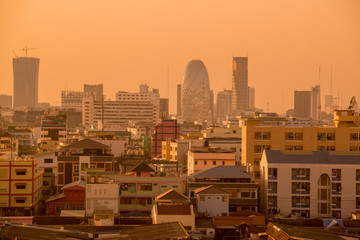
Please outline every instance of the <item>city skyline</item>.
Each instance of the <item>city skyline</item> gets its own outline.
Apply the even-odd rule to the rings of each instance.
[[[23,56],[21,49],[27,46],[37,49],[29,51],[28,56],[41,58],[39,81],[39,102],[49,102],[54,105],[60,105],[61,90],[81,90],[83,84],[103,84],[105,97],[114,99],[117,91],[127,91],[134,92],[141,83],[146,83],[152,88],[159,88],[162,99],[170,96],[170,113],[176,113],[176,85],[182,81],[186,63],[192,59],[201,59],[207,67],[211,89],[216,93],[225,89],[231,89],[232,70],[231,65],[232,57],[249,57],[249,82],[256,90],[256,107],[266,110],[269,102],[269,111],[283,112],[293,107],[293,90],[307,90],[319,83],[319,66],[321,70],[321,104],[324,108],[324,97],[330,93],[330,69],[332,64],[334,96],[343,98],[343,107],[347,107],[352,96],[359,97],[356,91],[359,86],[360,70],[357,66],[360,61],[360,3],[356,1],[341,2],[337,1],[303,1],[289,3],[284,1],[253,3],[243,1],[220,4],[212,1],[192,3],[184,2],[178,5],[166,2],[153,3],[152,12],[147,11],[150,3],[140,1],[132,3],[120,3],[110,1],[101,5],[93,2],[79,1],[75,3],[50,1],[46,3],[31,0],[31,4],[18,1],[0,1],[1,10],[0,23],[1,28],[0,49],[0,77],[3,87],[0,94],[13,95],[11,60],[14,56],[13,51],[19,56]],[[65,20],[60,16],[67,15]],[[140,65],[143,71],[138,71]]]

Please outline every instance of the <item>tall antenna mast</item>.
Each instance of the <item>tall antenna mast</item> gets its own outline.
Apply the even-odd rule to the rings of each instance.
[[[167,96],[169,100],[169,67],[168,65],[167,72]]]
[[[333,93],[333,86],[332,71],[332,65],[331,63],[331,68],[330,83],[330,94],[332,97]]]

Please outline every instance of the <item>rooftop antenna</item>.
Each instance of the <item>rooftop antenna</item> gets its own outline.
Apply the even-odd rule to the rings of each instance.
[[[25,57],[27,57],[27,52],[30,50],[35,50],[35,48],[30,48],[26,47],[22,49],[25,53]]]

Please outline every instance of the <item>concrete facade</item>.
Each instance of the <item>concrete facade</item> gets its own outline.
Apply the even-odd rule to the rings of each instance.
[[[286,216],[293,214],[300,217],[313,218],[349,218],[353,212],[359,211],[360,207],[360,153],[328,152],[305,151],[294,153],[294,152],[270,150],[263,153],[261,164],[261,211],[265,213],[276,213],[279,209],[281,215]]]

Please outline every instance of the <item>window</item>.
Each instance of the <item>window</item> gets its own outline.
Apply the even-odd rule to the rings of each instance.
[[[62,163],[59,163],[58,166],[58,172],[61,173],[63,172],[63,169],[64,167]]]
[[[241,198],[250,198],[251,195],[250,192],[241,192]]]
[[[292,194],[310,194],[310,183],[308,182],[292,182]]]
[[[277,180],[277,168],[269,168],[268,171],[268,179],[271,180]]]
[[[26,175],[27,170],[25,169],[16,169],[15,172],[16,170],[16,175]]]
[[[277,196],[268,196],[268,207],[276,208],[277,206]]]
[[[49,181],[43,181],[43,185],[48,186],[49,185]]]
[[[334,183],[333,181],[332,186],[332,194],[335,195],[339,195],[341,194],[342,186],[341,188],[341,183]]]
[[[104,163],[97,163],[97,168],[104,168],[105,164],[104,166]]]
[[[359,133],[351,133],[350,136],[350,141],[359,141]]]
[[[199,199],[199,201],[204,202],[205,200],[205,196],[200,196]]]
[[[216,161],[213,161],[213,165],[216,165]]]
[[[292,180],[310,180],[310,169],[308,168],[292,168]]]
[[[26,202],[26,198],[20,197],[16,198],[15,199],[16,203],[25,203]]]
[[[152,205],[152,198],[138,198],[137,200],[137,204],[139,204],[143,206]]]
[[[141,187],[139,187],[140,191],[152,191],[152,184],[150,183],[143,183],[138,185]]]
[[[277,182],[270,182],[269,180],[268,185],[268,193],[272,194],[270,193],[276,194],[277,192]]]
[[[207,161],[204,161],[204,165],[207,165]]]
[[[295,208],[309,208],[310,206],[310,197],[308,196],[292,196],[292,207]]]
[[[310,216],[310,210],[292,210],[292,214],[298,217],[300,217],[309,218]]]
[[[198,163],[197,159],[195,162],[195,165],[199,164]]]
[[[46,173],[52,173],[53,171],[53,169],[51,168],[45,168],[44,171]]]
[[[16,184],[16,189],[25,189],[26,187],[26,183],[16,183],[15,186]]]
[[[121,191],[127,191],[133,193],[137,192],[136,191],[136,187],[135,183],[121,183],[120,188],[120,193],[121,195]]]
[[[360,181],[360,169],[356,169],[356,181]]]
[[[332,169],[332,181],[341,181],[341,169]]]
[[[222,165],[225,165],[225,161],[222,161]]]
[[[44,163],[53,163],[53,159],[51,158],[45,158],[44,161]]]
[[[332,218],[339,219],[341,219],[341,211],[332,211]]]
[[[360,195],[360,183],[356,183],[356,195]]]
[[[360,209],[360,197],[356,197],[356,209]]]
[[[228,202],[228,197],[223,196],[222,198],[222,202]]]
[[[65,206],[56,206],[56,213],[59,214],[61,213],[61,210],[65,210]]]
[[[121,197],[120,202],[120,204],[135,204],[135,198],[127,197]]]
[[[333,209],[337,209],[341,208],[341,197],[332,197],[332,207]]]

